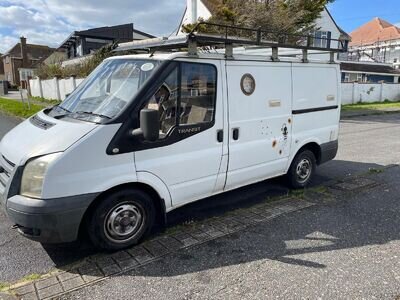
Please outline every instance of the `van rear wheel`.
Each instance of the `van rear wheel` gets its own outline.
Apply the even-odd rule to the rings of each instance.
[[[295,189],[304,188],[310,183],[315,172],[316,166],[316,160],[315,156],[313,152],[309,150],[303,150],[296,155],[288,172],[287,175],[290,186]]]
[[[155,208],[152,199],[145,193],[141,191],[133,189],[126,189],[112,193],[105,197],[101,203],[96,207],[89,222],[88,231],[90,238],[95,246],[103,250],[114,251],[126,248],[135,245],[150,232],[154,223],[155,213]]]

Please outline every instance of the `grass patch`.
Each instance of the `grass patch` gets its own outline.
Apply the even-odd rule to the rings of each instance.
[[[43,109],[48,105],[42,104],[44,105],[32,104],[31,102],[30,109],[28,109],[28,105],[27,104],[23,104],[21,101],[17,101],[8,99],[0,98],[0,111],[6,114],[23,118],[27,118],[35,114]]]
[[[297,198],[303,198],[305,193],[305,189],[297,189],[295,190],[290,190],[289,195]]]
[[[369,168],[368,172],[372,174],[379,174],[384,172],[384,170],[382,169],[373,168]]]
[[[400,109],[400,102],[393,102],[386,100],[384,102],[364,103],[360,103],[347,105],[343,105],[342,108],[343,111],[360,110],[379,110],[392,109],[396,109],[396,108]]]
[[[21,281],[22,282],[27,282],[37,280],[41,278],[42,276],[42,275],[34,273],[29,275],[28,275],[22,278]]]
[[[0,292],[4,292],[8,290],[11,285],[9,283],[1,282],[0,283]]]
[[[48,99],[40,97],[36,97],[32,96],[30,98],[35,101],[38,102],[40,102],[44,104],[45,105],[56,105],[61,103],[61,101],[54,99]]]

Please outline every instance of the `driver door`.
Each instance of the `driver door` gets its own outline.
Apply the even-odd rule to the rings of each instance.
[[[147,149],[135,152],[135,162],[137,172],[149,172],[161,179],[168,188],[171,195],[173,206],[179,206],[212,195],[216,185],[217,178],[221,165],[223,142],[218,140],[218,131],[223,130],[222,88],[217,88],[217,82],[222,82],[218,77],[218,70],[220,66],[220,62],[201,63],[181,62],[168,76],[158,90],[146,103],[144,108],[155,109],[159,111],[160,121],[160,136],[158,141],[151,143],[146,141]]]

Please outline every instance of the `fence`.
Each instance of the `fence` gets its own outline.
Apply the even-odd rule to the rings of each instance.
[[[78,79],[74,77],[69,77],[71,78],[63,79],[53,78],[55,79],[42,80],[38,78],[29,80],[30,87],[30,91],[31,95],[35,97],[39,97],[47,99],[53,99],[62,101],[67,97],[65,96],[69,94],[85,79]]]
[[[400,84],[393,84],[383,83],[379,84],[359,83],[341,83],[342,95],[342,104],[351,104],[361,102],[377,102],[386,100],[395,101],[400,101]],[[47,80],[33,79],[30,80],[30,89],[31,95],[48,99],[64,100],[67,94],[71,93],[84,79],[79,79],[73,77],[66,79],[58,79],[56,78]]]
[[[400,101],[400,84],[379,83],[375,84],[371,83],[342,83],[341,87],[342,91],[342,104],[352,104],[360,102],[382,102],[385,100],[396,101]]]

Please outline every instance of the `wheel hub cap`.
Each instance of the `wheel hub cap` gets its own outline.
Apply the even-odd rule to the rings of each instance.
[[[114,241],[125,241],[133,236],[140,228],[143,223],[143,216],[141,211],[136,205],[132,204],[120,204],[112,209],[107,216],[105,222],[105,232],[108,237],[109,238]]]
[[[299,181],[304,182],[308,179],[311,173],[311,163],[308,159],[305,159],[301,160],[296,169],[296,171]]]

